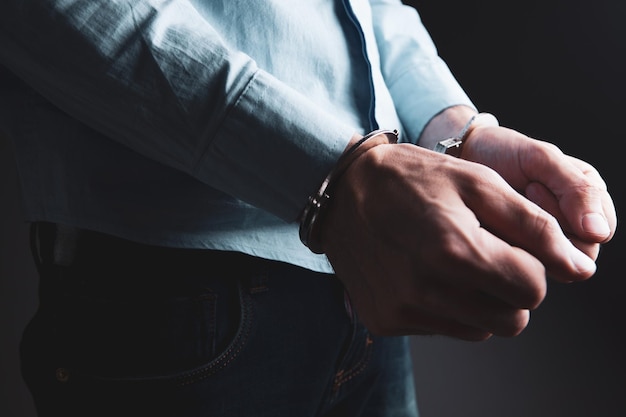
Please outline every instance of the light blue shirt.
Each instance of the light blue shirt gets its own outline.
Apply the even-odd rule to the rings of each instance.
[[[378,128],[399,129],[402,141],[416,142],[427,121],[445,108],[457,104],[473,105],[438,54],[416,11],[397,0],[2,0],[0,7],[0,63],[24,80],[34,91],[16,87],[0,101],[3,125],[14,140],[26,219],[65,223],[151,244],[238,251],[323,272],[333,272],[325,256],[312,254],[299,240],[297,219],[310,194],[314,192],[340,156],[354,132],[364,133]]]

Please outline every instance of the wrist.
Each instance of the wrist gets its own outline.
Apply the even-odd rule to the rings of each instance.
[[[387,130],[377,130],[365,136],[354,135],[348,146],[338,161],[336,165],[327,176],[316,193],[310,196],[306,205],[300,217],[299,235],[302,242],[306,246],[313,252],[318,254],[323,253],[319,239],[319,224],[333,193],[333,189],[337,181],[354,161],[366,152],[377,145],[395,143],[399,132]]]
[[[437,152],[446,154],[457,157],[461,157],[464,143],[475,128],[479,126],[499,126],[498,120],[491,113],[477,113],[470,118],[455,136],[449,137],[438,142],[433,150]]]
[[[465,125],[469,119],[478,113],[475,109],[464,105],[460,105],[447,108],[436,115],[427,124],[417,142],[418,146],[433,150],[440,140],[456,136]]]

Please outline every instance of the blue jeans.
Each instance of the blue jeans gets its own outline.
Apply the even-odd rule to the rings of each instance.
[[[322,416],[415,417],[417,413],[408,340],[402,337],[386,338],[372,336],[359,322],[338,279],[289,265],[229,252],[171,249],[142,245],[92,232],[78,231],[45,223],[34,223],[32,230],[33,253],[40,273],[40,307],[25,330],[21,347],[23,376],[34,397],[39,416],[105,417],[287,416],[291,417]]]

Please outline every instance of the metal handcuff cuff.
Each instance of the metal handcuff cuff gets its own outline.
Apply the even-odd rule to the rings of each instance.
[[[321,254],[323,250],[319,238],[319,230],[315,227],[323,214],[324,209],[330,200],[336,179],[342,175],[351,163],[364,153],[375,146],[382,144],[391,144],[397,142],[398,130],[376,130],[363,137],[353,145],[341,156],[334,169],[329,173],[316,193],[310,196],[300,218],[299,236],[302,243],[314,253]],[[490,113],[479,113],[471,117],[456,137],[449,138],[438,142],[434,150],[439,153],[443,153],[458,157],[461,153],[463,142],[474,128],[480,125],[499,126],[498,120]]]
[[[462,147],[464,142],[475,127],[482,126],[499,126],[499,123],[495,116],[489,113],[478,113],[471,117],[461,130],[458,135],[438,142],[434,149],[437,153],[442,153],[457,157],[460,157],[462,151]]]
[[[366,135],[344,152],[333,169],[325,178],[317,192],[310,196],[300,218],[299,236],[302,243],[306,246],[313,252],[319,254],[323,253],[319,237],[319,231],[316,226],[324,210],[330,199],[336,181],[357,158],[375,146],[383,144],[391,144],[397,142],[398,134],[398,130],[376,130]]]

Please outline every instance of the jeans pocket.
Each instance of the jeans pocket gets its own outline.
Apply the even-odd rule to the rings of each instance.
[[[207,373],[207,369],[226,366],[245,343],[247,331],[250,325],[250,302],[236,281],[216,289],[196,290],[193,295],[134,297],[127,299],[120,297],[115,299],[72,294],[64,294],[57,299],[53,314],[48,311],[39,311],[25,332],[23,351],[28,353],[24,358],[24,366],[28,367],[30,362],[41,364],[38,357],[46,357],[46,369],[56,369],[58,382],[67,382],[74,378],[120,381],[167,380],[182,383]],[[30,369],[29,374],[37,376],[37,369]]]
[[[156,417],[198,415],[182,413],[178,407],[194,408],[199,405],[193,402],[205,398],[195,386],[181,387],[211,374],[213,370],[223,369],[232,363],[245,344],[250,313],[230,315],[231,310],[249,311],[239,305],[220,308],[221,293],[203,291],[192,297],[175,297],[147,302],[125,302],[84,298],[61,299],[64,305],[56,314],[38,313],[26,328],[21,346],[23,375],[32,394],[39,416],[44,417],[63,415],[69,417],[124,417],[148,415]]]

